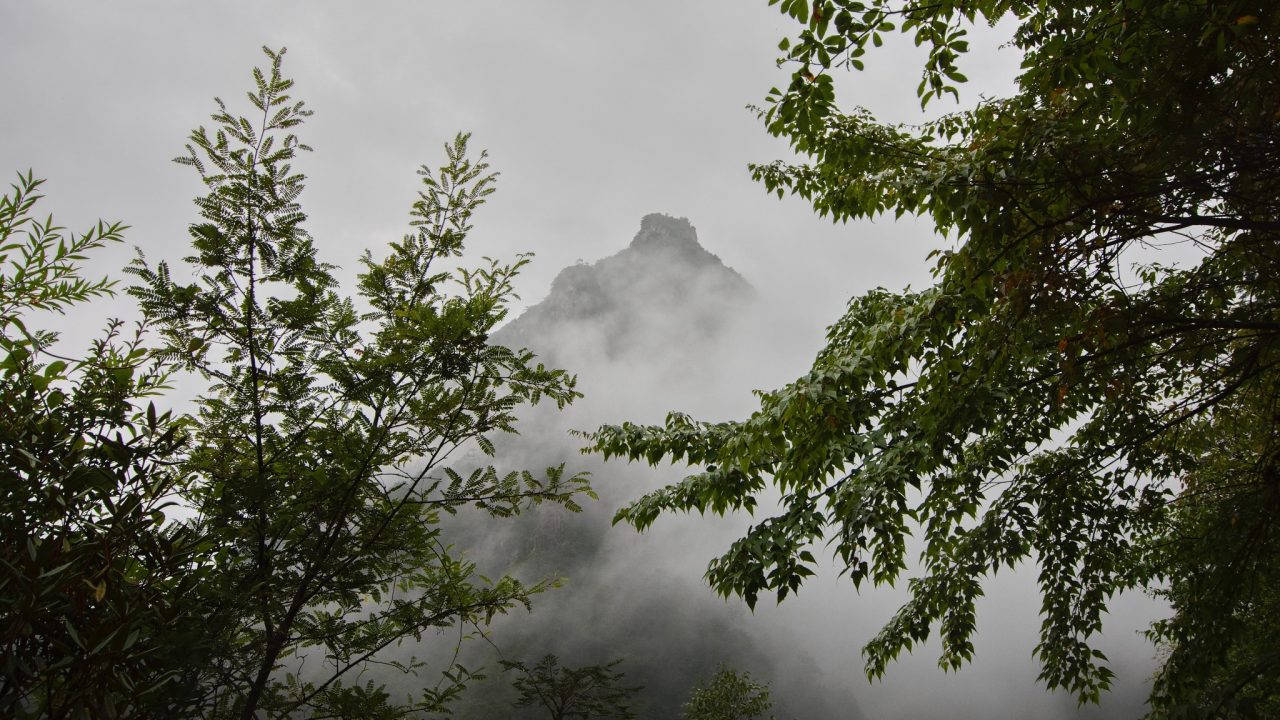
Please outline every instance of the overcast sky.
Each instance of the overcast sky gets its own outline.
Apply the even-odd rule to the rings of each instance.
[[[315,114],[299,133],[316,150],[299,163],[310,179],[303,200],[310,230],[327,259],[351,269],[360,252],[400,238],[416,188],[415,168],[442,160],[441,146],[459,130],[469,130],[501,175],[498,192],[476,218],[471,251],[500,258],[531,250],[538,258],[518,284],[526,305],[540,300],[557,271],[579,259],[594,261],[624,247],[650,211],[689,217],[702,243],[755,285],[770,311],[789,321],[775,375],[757,384],[778,384],[799,373],[850,296],[880,284],[892,289],[928,281],[926,254],[940,243],[921,222],[832,224],[816,217],[802,200],[771,197],[747,175],[747,163],[784,157],[786,145],[768,136],[746,105],[761,102],[770,87],[788,79],[775,65],[776,45],[792,26],[763,0],[416,2],[43,2],[0,4],[1,174],[32,169],[47,180],[44,210],[74,229],[104,217],[132,225],[127,238],[151,257],[175,260],[186,253],[186,227],[196,216],[190,200],[203,190],[191,169],[173,164],[191,128],[208,121],[216,94],[240,108],[262,45],[289,47],[284,67]],[[915,120],[918,55],[908,43],[892,42],[869,59],[869,72],[841,79],[842,99],[894,119]],[[1019,60],[1012,50],[998,51],[999,30],[961,68],[972,79],[966,99],[1007,90]],[[826,644],[856,682],[860,641],[816,627],[806,642]],[[836,617],[854,602],[842,585],[841,594],[814,593],[784,612]],[[944,678],[935,669],[924,691],[890,677],[894,694],[946,693],[974,675]],[[1000,607],[1024,607],[1022,625],[1034,629],[1034,592],[999,598]],[[94,258],[96,271],[115,274],[132,252],[122,248]],[[1030,636],[1013,661],[1026,668],[1014,682],[1031,683]],[[893,603],[874,599],[861,606],[882,621]],[[926,652],[918,664],[929,669],[937,656]]]
[[[746,105],[761,102],[769,87],[787,79],[775,66],[776,45],[789,23],[763,1],[633,2],[190,3],[189,2],[5,3],[0,29],[4,131],[0,136],[0,172],[31,169],[48,180],[46,209],[74,228],[103,216],[131,224],[128,240],[157,258],[181,253],[199,186],[191,169],[172,164],[191,128],[208,121],[214,95],[240,103],[263,44],[289,47],[285,71],[298,81],[296,92],[316,113],[300,133],[316,151],[300,162],[310,179],[304,201],[311,231],[327,256],[349,268],[361,250],[400,238],[415,188],[415,167],[441,160],[441,145],[458,130],[470,130],[501,175],[498,194],[477,218],[473,250],[503,257],[530,250],[538,257],[519,285],[527,304],[540,299],[558,269],[579,259],[591,261],[620,249],[636,231],[641,215],[655,211],[691,218],[705,245],[769,294],[791,299],[821,327],[833,320],[851,293],[873,286],[925,281],[924,255],[935,245],[926,229],[888,222],[837,227],[815,217],[800,199],[777,200],[750,180],[745,165],[786,155],[786,145],[768,136]],[[912,118],[916,75],[892,46],[867,75],[846,80],[858,102],[895,117]],[[965,71],[997,90],[1011,76],[1016,57],[977,57]],[[123,251],[98,261],[110,271],[129,258]]]

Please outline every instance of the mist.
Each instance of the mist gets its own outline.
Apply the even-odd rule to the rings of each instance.
[[[1139,635],[1157,607],[1141,595],[1117,600],[1102,644],[1118,675],[1114,691],[1097,707],[1078,707],[1073,696],[1045,691],[1036,681],[1037,665],[1032,656],[1039,624],[1033,567],[995,577],[979,607],[976,662],[951,675],[935,666],[938,650],[931,642],[892,667],[884,681],[866,681],[859,651],[906,597],[900,588],[864,588],[859,594],[830,561],[798,594],[779,605],[765,596],[753,613],[740,598],[719,599],[702,578],[707,562],[770,510],[765,506],[751,516],[662,517],[646,534],[610,522],[619,506],[687,474],[682,466],[630,464],[580,455],[581,442],[569,432],[625,421],[659,423],[670,410],[713,421],[744,417],[756,403],[751,390],[777,387],[805,370],[821,339],[762,283],[752,283],[706,249],[731,238],[700,239],[690,220],[651,213],[642,219],[635,237],[615,239],[616,254],[563,268],[543,298],[495,333],[492,342],[533,349],[544,362],[576,372],[585,397],[562,412],[539,406],[519,423],[520,435],[498,445],[499,469],[540,469],[565,462],[569,471],[589,470],[600,498],[575,515],[558,508],[540,508],[508,522],[489,521],[478,515],[461,518],[449,527],[452,538],[486,573],[510,572],[527,581],[563,577],[564,585],[537,598],[532,613],[518,612],[495,623],[488,642],[471,643],[464,661],[496,669],[498,658],[531,662],[549,652],[571,667],[622,660],[628,683],[645,686],[635,702],[640,717],[675,718],[691,687],[724,663],[772,685],[776,717],[812,720],[879,718],[1126,718],[1140,715],[1154,661],[1151,648]],[[511,713],[510,678],[497,672],[460,702],[459,718],[487,718]]]

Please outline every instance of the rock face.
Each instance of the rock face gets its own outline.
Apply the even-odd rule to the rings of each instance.
[[[494,342],[512,346],[526,346],[553,363],[598,358],[601,352],[609,360],[625,354],[657,349],[652,345],[686,340],[691,335],[716,333],[728,313],[755,294],[746,280],[699,244],[696,231],[687,219],[651,213],[642,219],[639,231],[626,249],[592,264],[580,263],[563,269],[553,282],[548,296],[494,334]]]

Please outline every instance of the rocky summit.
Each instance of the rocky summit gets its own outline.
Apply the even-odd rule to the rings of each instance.
[[[690,333],[714,335],[734,306],[754,296],[754,291],[744,278],[699,244],[696,230],[688,219],[650,213],[641,220],[640,230],[624,250],[591,264],[580,262],[559,272],[547,296],[494,334],[494,341],[511,346],[526,346],[553,361],[569,359],[561,348],[567,332],[580,341],[587,336],[608,356],[646,350],[645,346],[672,342]]]

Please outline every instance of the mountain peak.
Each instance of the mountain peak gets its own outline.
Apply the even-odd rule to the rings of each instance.
[[[664,258],[667,263],[697,267],[722,264],[719,258],[705,249],[699,242],[696,230],[689,220],[683,217],[674,217],[659,213],[652,213],[642,217],[640,229],[624,252],[654,259]]]
[[[557,332],[569,333],[581,346],[583,337],[594,336],[609,355],[655,341],[663,342],[693,328],[700,335],[712,334],[737,308],[738,303],[753,296],[752,288],[741,276],[700,245],[695,229],[688,219],[654,213],[642,217],[640,229],[626,249],[591,264],[581,263],[564,268],[555,278],[546,299],[534,305],[494,334],[497,341],[514,346],[527,345],[546,355]]]
[[[642,217],[640,230],[631,242],[631,248],[641,249],[652,246],[695,246],[702,249],[697,239],[696,230],[687,218],[677,218],[658,213],[652,213]]]

